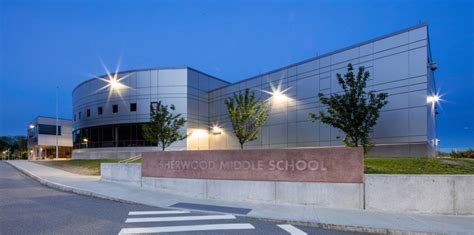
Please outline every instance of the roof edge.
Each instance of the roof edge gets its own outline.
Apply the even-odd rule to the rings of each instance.
[[[251,80],[255,78],[263,76],[280,71],[286,69],[290,67],[297,66],[311,61],[325,57],[344,51],[370,43],[384,39],[395,35],[400,34],[416,29],[424,27],[428,27],[428,25],[425,21],[416,25],[397,31],[387,34],[370,39],[359,43],[354,44],[350,46],[344,47],[343,48],[310,58],[299,62],[293,63],[289,65],[275,69],[269,71],[261,74],[244,79],[212,90],[207,92],[212,92],[220,89]]]
[[[127,73],[131,73],[143,71],[160,70],[175,70],[184,69],[191,70],[198,73],[202,74],[217,80],[227,83],[228,85],[233,83],[228,81],[221,79],[206,73],[193,68],[188,66],[183,66],[181,67],[153,67],[149,68],[135,69],[121,71],[117,72],[120,74]],[[77,88],[86,83],[95,79],[97,78],[91,78],[82,82],[75,86],[75,87],[72,91],[73,94]],[[107,74],[102,74],[104,75],[96,76],[103,78],[107,76]]]

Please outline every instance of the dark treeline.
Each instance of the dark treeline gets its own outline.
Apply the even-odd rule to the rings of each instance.
[[[0,136],[0,155],[2,160],[11,159],[27,159],[28,152],[27,147],[27,140],[25,136]]]

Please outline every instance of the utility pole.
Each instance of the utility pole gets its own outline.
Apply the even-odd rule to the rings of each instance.
[[[58,90],[59,86],[57,86],[56,89],[56,159],[57,161],[59,157],[58,150],[59,152],[58,142],[59,128],[58,124],[59,126],[58,113]]]

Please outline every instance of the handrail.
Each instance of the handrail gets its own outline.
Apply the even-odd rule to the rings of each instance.
[[[140,153],[139,155],[133,156],[127,159],[122,160],[117,163],[130,163],[134,161],[138,160],[142,158],[142,156]]]

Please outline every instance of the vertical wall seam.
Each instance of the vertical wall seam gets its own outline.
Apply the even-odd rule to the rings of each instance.
[[[453,214],[455,215],[459,214],[457,213],[456,202],[456,180],[454,177],[452,180],[453,188],[452,186],[453,192]]]
[[[363,185],[362,195],[362,199],[363,203],[362,201],[363,206],[362,204],[363,208],[361,209],[366,210],[366,177],[364,173],[364,182],[362,183]]]

